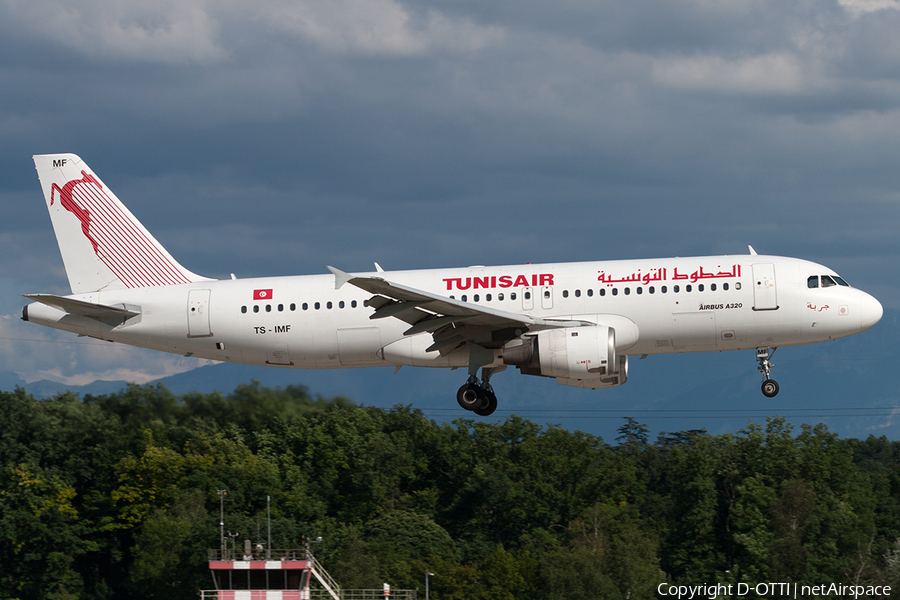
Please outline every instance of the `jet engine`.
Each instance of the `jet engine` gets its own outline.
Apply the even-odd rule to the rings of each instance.
[[[575,387],[592,388],[614,387],[625,383],[627,379],[628,356],[616,356],[616,332],[612,327],[598,325],[544,330],[528,334],[512,342],[503,348],[503,364],[516,366],[522,373],[556,378],[558,383]]]

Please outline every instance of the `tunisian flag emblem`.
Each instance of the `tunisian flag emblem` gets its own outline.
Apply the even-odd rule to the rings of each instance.
[[[272,299],[273,291],[272,289],[256,289],[253,293],[253,300],[268,300]]]

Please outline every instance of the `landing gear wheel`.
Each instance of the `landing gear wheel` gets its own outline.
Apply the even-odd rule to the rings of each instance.
[[[772,348],[771,350],[767,347],[758,347],[756,353],[757,359],[759,363],[758,370],[763,376],[764,379],[761,388],[762,392],[766,397],[771,398],[777,395],[779,390],[778,383],[770,378],[770,371],[774,364],[769,360],[778,348]]]
[[[482,407],[473,411],[477,416],[489,416],[494,413],[498,404],[496,396],[492,390],[488,389],[483,389],[482,391],[485,397],[486,401]]]
[[[467,383],[460,387],[457,393],[457,400],[460,406],[465,409],[471,411],[479,410],[487,404],[487,397],[481,387],[474,383]]]

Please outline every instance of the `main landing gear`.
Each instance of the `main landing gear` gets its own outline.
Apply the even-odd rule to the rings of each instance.
[[[471,411],[480,416],[489,416],[497,409],[497,399],[492,387],[489,382],[493,370],[486,368],[482,368],[482,380],[480,385],[476,376],[471,375],[466,384],[460,387],[457,393],[457,399],[460,406],[465,409]]]
[[[765,377],[761,387],[762,392],[766,397],[771,398],[777,395],[779,391],[779,386],[777,382],[770,378],[770,368],[775,365],[768,360],[778,348],[773,348],[770,354],[769,347],[757,348],[757,358],[759,362],[758,370]]]

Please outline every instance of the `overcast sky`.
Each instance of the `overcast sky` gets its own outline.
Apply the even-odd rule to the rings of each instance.
[[[377,261],[388,270],[425,267],[740,253],[751,243],[760,253],[796,256],[827,264],[891,308],[900,308],[900,167],[900,3],[893,0],[724,0],[550,1],[246,0],[0,0],[0,314],[0,361],[29,381],[45,377],[80,384],[100,376],[144,380],[201,364],[197,361],[77,339],[18,322],[24,292],[70,293],[31,159],[32,153],[78,153],[187,269],[212,277],[323,273],[327,264],[361,272]]]

